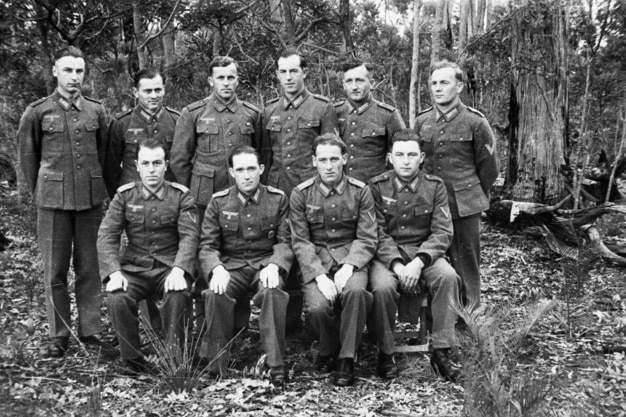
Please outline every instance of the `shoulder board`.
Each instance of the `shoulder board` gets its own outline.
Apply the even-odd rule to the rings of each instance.
[[[471,112],[476,114],[483,118],[487,118],[481,112],[471,107],[467,106],[466,108]]]
[[[278,101],[281,97],[277,97],[275,98],[265,102],[265,104],[266,106],[270,104],[272,104]]]
[[[268,192],[269,192],[282,195],[287,195],[281,190],[268,185],[267,188]]]
[[[370,182],[373,184],[389,180],[391,178],[389,174],[387,173],[383,173],[371,179]]]
[[[429,107],[431,108],[428,108],[419,112],[418,111],[418,115],[420,115],[430,111],[434,108],[433,107]]]
[[[391,112],[392,112],[396,110],[396,108],[386,103],[381,102],[377,102],[378,106]]]
[[[342,100],[334,104],[335,107],[339,107],[345,104],[346,102],[346,100]]]
[[[443,181],[440,177],[428,174],[425,174],[424,177],[428,180],[443,183]]]
[[[248,108],[253,110],[254,111],[258,113],[261,113],[261,109],[254,105],[246,101],[243,101],[243,105]]]
[[[192,103],[187,106],[188,111],[192,111],[197,109],[205,105],[205,101],[204,99]]]
[[[102,101],[86,96],[82,96],[87,100],[98,104],[102,104]]]
[[[180,116],[180,112],[172,108],[165,106],[165,109],[169,111],[169,112],[174,114],[178,116]]]
[[[315,178],[311,178],[311,179],[305,181],[298,185],[297,187],[299,190],[303,190],[309,187],[314,184],[315,180]]]
[[[135,187],[136,185],[136,183],[135,182],[131,182],[118,187],[118,188],[116,191],[119,193],[129,190]]]
[[[364,188],[366,185],[365,183],[357,179],[351,177],[347,177],[348,182],[360,188]]]
[[[181,192],[185,193],[189,192],[189,189],[183,185],[180,184],[175,182],[171,182],[171,186],[176,189],[180,190]]]
[[[316,94],[312,94],[313,97],[323,101],[326,102],[330,102],[332,101],[328,98],[324,96]]]
[[[133,109],[128,109],[128,110],[121,112],[120,112],[115,115],[115,119],[117,120],[128,115],[132,113]]]
[[[221,191],[217,192],[212,195],[212,197],[223,197],[228,195],[230,191],[230,189],[228,188]]]
[[[39,99],[34,102],[29,104],[30,107],[35,107],[47,101],[48,97],[46,97]]]

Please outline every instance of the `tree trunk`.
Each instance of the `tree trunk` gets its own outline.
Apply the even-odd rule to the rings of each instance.
[[[351,34],[351,24],[350,7],[349,0],[340,0],[340,20],[341,28],[343,36],[343,43],[341,46],[341,51],[344,53],[353,49],[353,42]]]
[[[142,17],[140,9],[140,3],[138,0],[134,0],[132,4],[133,6],[133,29],[135,36],[135,42],[137,50],[139,69],[143,69],[147,67],[148,63],[147,53],[145,47],[146,46],[142,46],[144,37],[143,30]]]
[[[512,20],[511,53],[512,74],[510,120],[518,124],[511,123],[510,150],[516,152],[510,154],[515,166],[509,166],[509,179],[516,179],[512,183],[513,199],[520,201],[530,201],[544,203],[549,203],[563,197],[564,183],[559,169],[564,162],[565,123],[567,81],[565,56],[567,45],[564,27],[566,23],[558,8],[547,3],[537,3],[524,0],[517,0],[516,5],[523,8]],[[528,26],[529,20],[536,23]],[[514,168],[514,175],[510,174]]]
[[[474,23],[473,8],[472,0],[460,0],[460,17],[459,40],[459,50],[463,50],[467,44],[469,38],[473,36]]]
[[[432,31],[431,63],[438,61],[441,57],[441,52],[443,41],[442,37],[446,37],[449,30],[449,0],[439,0],[437,4],[435,19]]]
[[[297,46],[293,44],[295,40],[296,34],[295,26],[293,18],[292,9],[292,5],[291,0],[282,0],[283,12],[283,17],[285,24],[285,33],[283,38],[285,42],[288,46],[292,47]]]
[[[270,11],[271,19],[276,22],[283,24],[284,24],[284,20],[282,12],[281,1],[282,0],[268,0]]]
[[[409,125],[412,130],[415,127],[416,109],[420,107],[419,98],[419,36],[420,18],[421,0],[414,0],[413,40],[412,60],[410,85],[409,94]]]
[[[176,62],[175,44],[176,30],[174,25],[171,20],[167,27],[162,36],[163,56],[163,64],[165,70],[173,66]]]

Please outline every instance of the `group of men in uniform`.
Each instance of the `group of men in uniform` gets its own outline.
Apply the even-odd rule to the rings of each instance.
[[[149,371],[153,367],[141,354],[138,333],[138,301],[162,295],[161,317],[166,344],[179,345],[190,317],[192,286],[199,296],[198,310],[203,337],[200,352],[214,375],[223,375],[228,363],[227,345],[236,326],[237,299],[253,293],[253,302],[260,308],[259,327],[269,373],[274,383],[285,382],[284,351],[290,281],[301,287],[307,319],[319,339],[318,371],[332,372],[335,385],[346,386],[354,382],[354,361],[366,322],[379,343],[378,374],[384,378],[396,377],[393,334],[399,294],[427,290],[432,300],[433,366],[445,379],[456,380],[461,372],[452,352],[459,301],[478,306],[480,293],[479,254],[479,215],[488,205],[489,191],[498,174],[494,137],[484,116],[460,102],[463,76],[459,66],[444,60],[432,66],[430,85],[435,106],[419,114],[415,131],[407,129],[397,109],[372,98],[371,67],[358,61],[343,67],[343,84],[347,99],[334,105],[328,98],[309,92],[305,84],[308,71],[306,58],[293,49],[283,52],[275,62],[283,94],[260,108],[237,98],[238,64],[229,57],[215,57],[209,67],[210,96],[187,106],[179,113],[162,105],[166,84],[163,75],[153,70],[140,70],[133,81],[137,107],[116,115],[109,128],[102,104],[80,94],[86,64],[79,49],[67,46],[55,54],[53,71],[58,87],[51,96],[30,104],[22,118],[18,133],[20,162],[38,209],[38,237],[43,259],[51,340],[49,356],[62,357],[68,349],[71,326],[67,276],[71,257],[75,265],[79,341],[104,346],[100,336],[100,277],[106,289],[109,315],[118,337],[122,360],[133,372]],[[102,206],[108,195],[112,199],[102,221]],[[97,256],[101,274],[92,266]],[[120,246],[125,239],[128,243],[120,255]]]

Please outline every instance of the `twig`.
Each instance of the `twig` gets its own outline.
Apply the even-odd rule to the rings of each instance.
[[[609,202],[613,182],[615,178],[615,174],[618,166],[618,163],[622,157],[624,145],[626,141],[626,98],[625,100],[625,104],[623,108],[623,113],[620,114],[620,117],[623,124],[622,131],[622,136],[618,152],[614,161],[609,180],[607,191],[605,198],[605,202]]]

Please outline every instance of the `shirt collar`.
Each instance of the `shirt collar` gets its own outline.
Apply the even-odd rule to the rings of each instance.
[[[288,107],[293,107],[294,109],[298,109],[298,108],[306,99],[309,95],[310,94],[306,88],[304,88],[302,92],[297,96],[293,99],[289,99],[285,94],[283,97],[283,101],[285,111],[286,110],[290,108]]]
[[[409,183],[402,181],[397,175],[394,179],[394,183],[398,192],[409,191],[413,193],[415,193],[417,190],[418,185],[419,181],[419,173],[414,180]]]
[[[257,189],[253,194],[249,196],[245,194],[240,191],[238,191],[237,195],[240,202],[244,207],[248,205],[250,203],[259,204],[259,201],[261,190],[259,186]]]
[[[324,196],[324,197],[328,197],[330,195],[334,192],[340,195],[342,195],[346,187],[347,181],[346,175],[342,174],[342,177],[338,183],[332,188],[323,183],[319,175],[317,176],[316,181],[318,187]]]
[[[140,106],[137,106],[137,114],[144,120],[149,124],[153,121],[157,123],[160,119],[163,112],[163,107],[161,106],[158,111],[153,114],[152,114],[148,112]]]
[[[54,95],[55,101],[66,111],[70,110],[73,107],[80,111],[82,108],[81,96],[79,95],[71,102],[60,94],[57,89]]]
[[[150,190],[142,184],[142,189],[141,191],[143,196],[145,200],[148,200],[154,197],[160,200],[164,199],[165,190],[164,183],[162,183],[159,188],[155,191]]]
[[[350,100],[348,100],[349,108],[349,114],[350,114],[356,111],[356,113],[360,115],[361,114],[367,110],[370,106],[372,102],[372,101],[371,93],[360,105]]]
[[[462,109],[462,104],[460,101],[456,106],[445,113],[441,113],[439,109],[435,106],[436,121],[439,122],[442,120],[449,122],[455,118],[460,112]]]
[[[237,102],[236,97],[234,94],[230,101],[226,102],[219,97],[215,94],[213,94],[213,104],[216,110],[221,113],[225,110],[227,110],[232,113],[235,113],[237,109]]]

